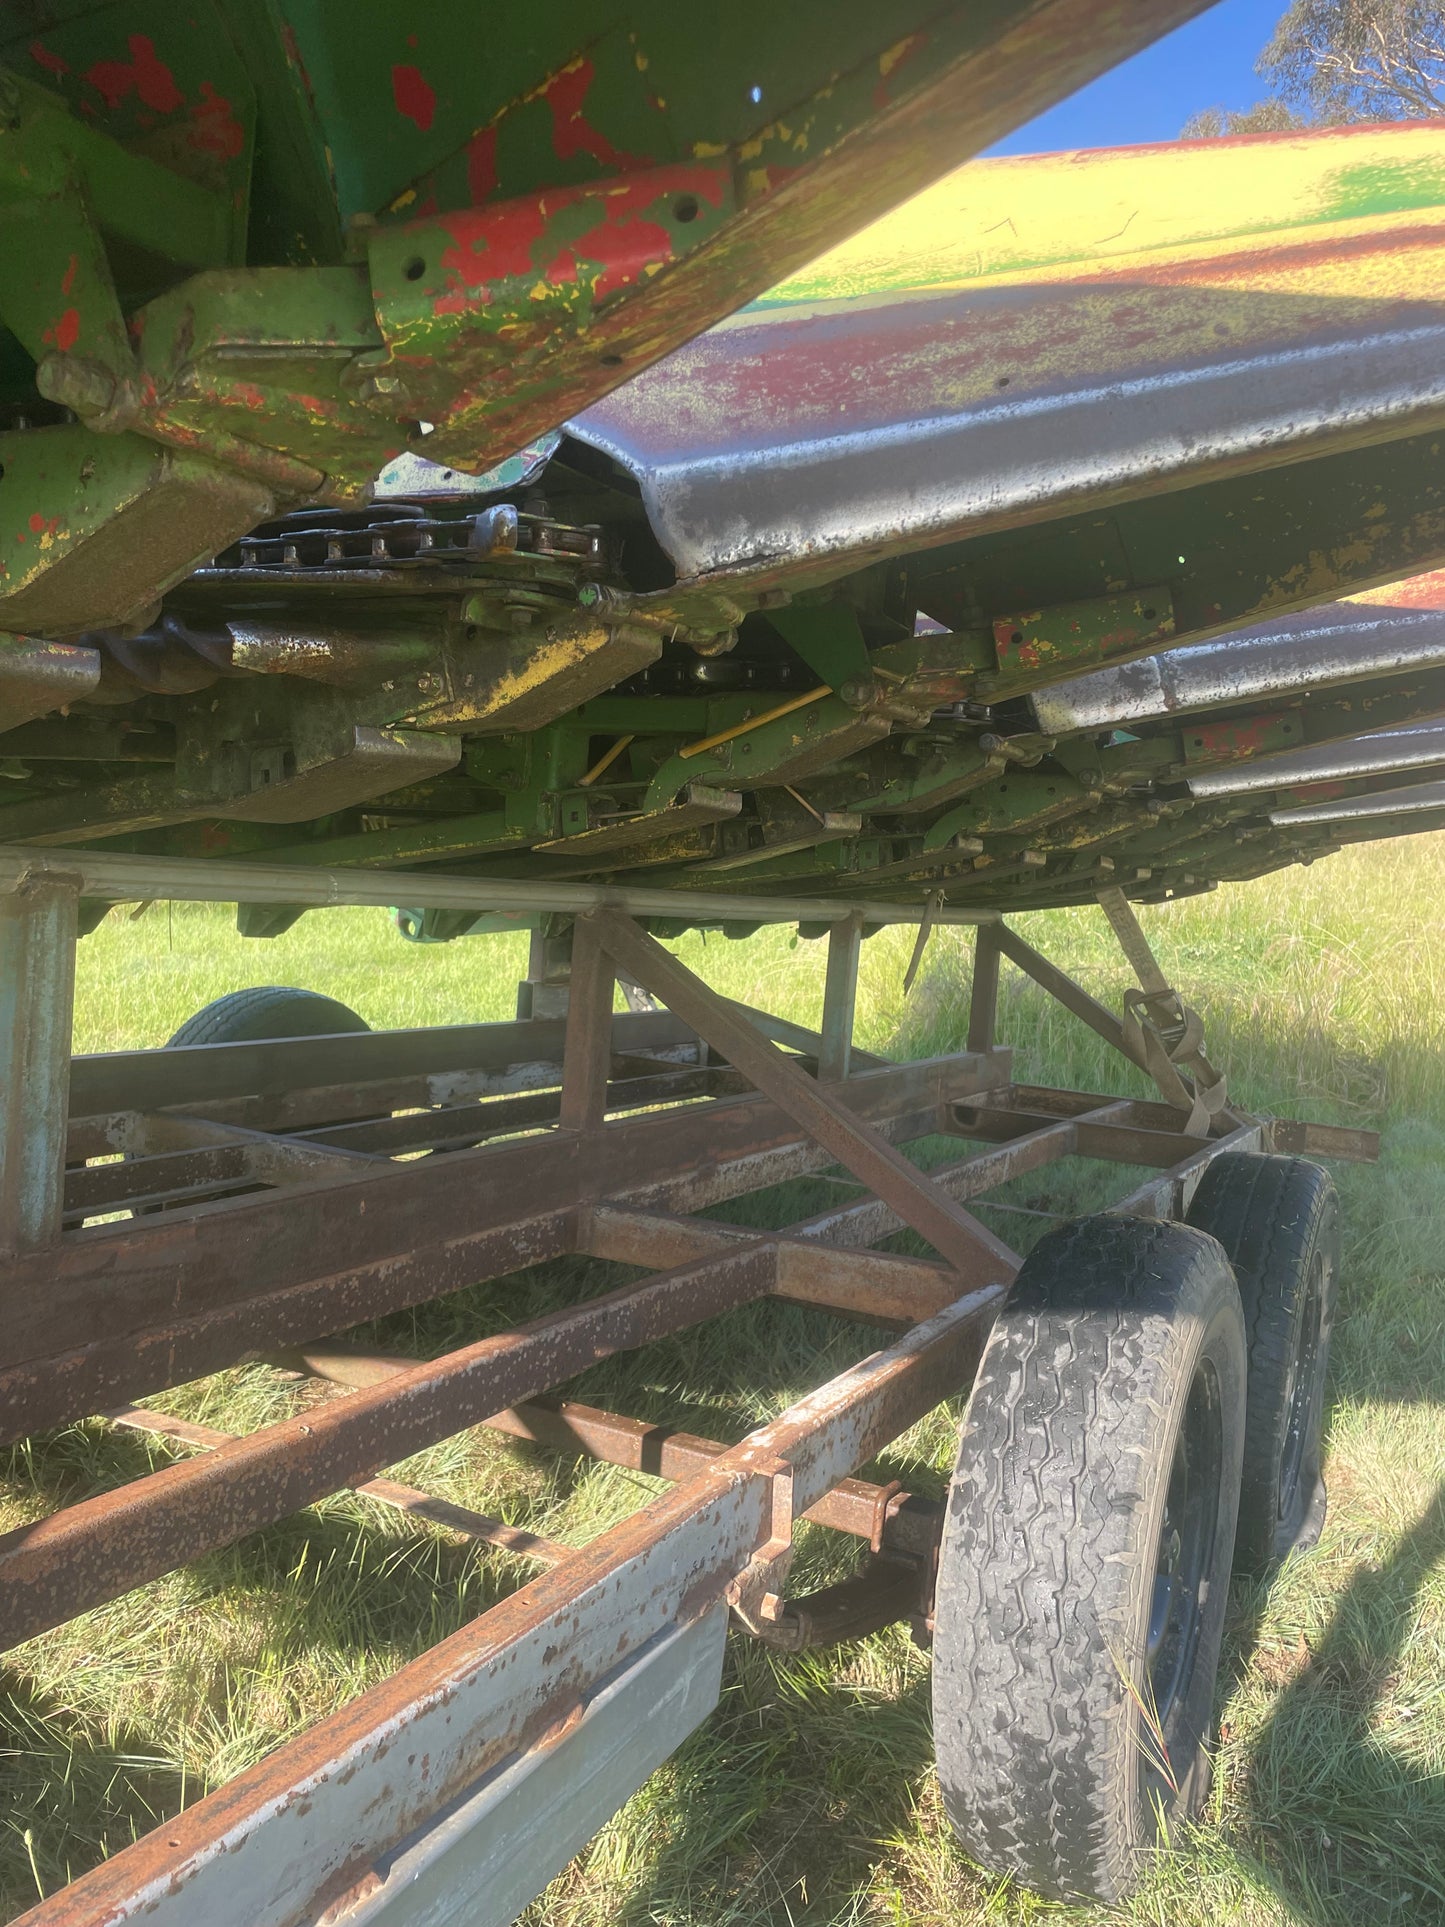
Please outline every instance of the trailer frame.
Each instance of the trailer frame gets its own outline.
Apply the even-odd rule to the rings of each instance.
[[[43,851],[0,852],[0,1264],[9,1315],[0,1358],[0,1411],[8,1438],[97,1412],[196,1453],[0,1537],[0,1626],[6,1648],[345,1487],[535,1561],[542,1571],[485,1614],[24,1917],[30,1927],[207,1921],[209,1927],[511,1920],[716,1704],[727,1624],[793,1651],[905,1618],[927,1639],[941,1508],[857,1473],[943,1399],[964,1393],[1020,1259],[965,1207],[1007,1180],[1075,1155],[1152,1170],[1111,1211],[1176,1218],[1212,1159],[1239,1150],[1372,1158],[1373,1133],[1251,1115],[1231,1105],[1119,892],[1104,904],[1141,982],[1121,1020],[999,919],[910,905],[706,895],[706,921],[736,930],[765,920],[828,928],[825,1002],[818,1032],[728,1002],[647,933],[704,914],[675,893]],[[563,1018],[71,1057],[75,947],[82,903],[197,898],[256,904],[388,903],[575,920]],[[553,1396],[586,1365],[772,1296],[887,1327],[883,1346],[735,1444],[703,1439]],[[481,1422],[546,1448],[636,1466],[673,1487],[582,1547],[565,1547],[377,1475],[414,1451]],[[868,926],[938,921],[979,924],[966,1050],[919,1063],[887,1064],[852,1043],[859,950]],[[356,1348],[333,1333],[566,1252],[643,1268],[643,1278],[427,1361]],[[1000,965],[1006,958],[1153,1077],[1174,1102],[1019,1085],[996,1034]],[[330,1383],[335,1395],[243,1438],[187,1424],[134,1401],[256,1357]],[[709,1206],[837,1164],[861,1194],[776,1232],[696,1216]],[[787,1590],[796,1519],[851,1533],[869,1549],[856,1576],[806,1598]],[[984,1147],[925,1174],[897,1146],[942,1134]],[[936,1258],[873,1249],[902,1228],[918,1233]],[[613,1011],[619,977],[667,1008]]]

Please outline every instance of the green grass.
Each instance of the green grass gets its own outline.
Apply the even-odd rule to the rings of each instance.
[[[1266,1587],[1236,1589],[1220,1703],[1223,1733],[1210,1812],[1118,1919],[1176,1927],[1445,1920],[1445,1065],[1437,1029],[1445,918],[1445,839],[1420,838],[1144,914],[1167,973],[1206,1014],[1210,1051],[1245,1104],[1385,1129],[1381,1166],[1341,1168],[1347,1243],[1329,1419],[1330,1519],[1321,1544]],[[0,1900],[7,1918],[240,1769],[523,1581],[518,1563],[341,1495],[12,1653],[0,1686]],[[763,1921],[826,1926],[1102,1920],[1098,1910],[1053,1908],[978,1874],[950,1844],[930,1766],[927,1658],[896,1628],[848,1649],[788,1658],[733,1641],[720,1709],[529,1912],[531,1927],[710,1927]],[[408,947],[376,912],[322,912],[271,944],[241,943],[218,909],[156,906],[136,922],[118,911],[82,946],[77,1011],[80,1049],[155,1043],[210,997],[252,982],[324,987],[378,1025],[506,1017],[523,960],[518,938]],[[859,1327],[768,1304],[589,1373],[579,1387],[598,1402],[733,1437],[874,1343]],[[558,1465],[487,1433],[467,1433],[408,1462],[414,1483],[578,1543],[657,1489],[643,1477],[586,1463]],[[900,994],[910,937],[892,931],[864,946],[859,1042],[907,1056],[959,1047],[969,967],[964,937],[939,931],[911,1000]],[[0,1492],[0,1525],[14,1524],[168,1460],[165,1446],[91,1425],[71,1426],[17,1451]],[[1136,1075],[1023,980],[1006,973],[1002,1023],[1021,1079],[1140,1093]],[[386,1323],[387,1339],[435,1349],[605,1284],[613,1269],[574,1259]],[[687,939],[681,954],[727,992],[805,1020],[817,1017],[823,949],[773,932],[743,944]],[[219,1426],[247,1429],[290,1411],[311,1392],[258,1369],[228,1373],[155,1402]],[[1028,936],[1116,1006],[1126,977],[1097,911],[1019,918]],[[1103,1200],[1119,1175],[1090,1166],[1033,1175],[998,1195],[1031,1211],[1078,1211]],[[886,1454],[885,1470],[936,1494],[947,1475],[954,1415],[942,1409]],[[812,1529],[794,1571],[803,1586],[844,1568],[850,1548]],[[778,1223],[840,1194],[809,1180],[766,1201]],[[984,1209],[996,1230],[1022,1244],[1048,1220]]]

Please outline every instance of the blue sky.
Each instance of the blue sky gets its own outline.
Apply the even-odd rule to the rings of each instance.
[[[1148,142],[1175,139],[1188,116],[1206,107],[1246,108],[1265,92],[1252,68],[1289,0],[1221,0],[1198,17],[1064,101],[988,151],[999,155]]]

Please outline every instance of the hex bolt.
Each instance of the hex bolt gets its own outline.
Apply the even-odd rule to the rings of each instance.
[[[837,694],[849,706],[860,710],[870,707],[877,697],[879,686],[871,677],[853,677],[846,680],[838,687]]]
[[[359,400],[366,405],[382,405],[390,407],[405,407],[409,400],[405,382],[399,375],[379,372],[366,375],[357,383],[356,392]]]
[[[54,353],[45,357],[37,366],[36,383],[42,395],[69,409],[88,426],[100,432],[113,433],[124,432],[133,426],[142,412],[138,385],[94,358]]]
[[[35,380],[40,393],[54,402],[71,408],[80,416],[100,415],[112,406],[116,396],[117,382],[113,373],[102,364],[90,358],[51,352],[37,365]]]

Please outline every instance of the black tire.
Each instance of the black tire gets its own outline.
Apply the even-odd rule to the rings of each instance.
[[[1243,1320],[1233,1275],[1217,1242],[1183,1226],[1104,1216],[1080,1220],[1047,1235],[1031,1252],[987,1345],[965,1416],[943,1531],[935,1609],[933,1696],[936,1751],[945,1807],[964,1847],[982,1865],[1051,1896],[1117,1900],[1131,1889],[1164,1828],[1197,1816],[1207,1792],[1209,1734],[1234,1532],[1246,1395]],[[1151,1735],[1142,1709],[1153,1695],[1160,1733]]]
[[[1187,1222],[1219,1240],[1234,1267],[1243,1305],[1248,1353],[1248,1405],[1235,1566],[1240,1572],[1263,1574],[1290,1554],[1316,1544],[1325,1520],[1326,1494],[1321,1472],[1321,1438],[1328,1356],[1339,1267],[1339,1212],[1334,1183],[1321,1167],[1300,1158],[1233,1152],[1217,1158],[1205,1171],[1187,1214]]]
[[[369,1031],[370,1027],[358,1014],[339,1001],[309,990],[278,986],[259,986],[227,994],[208,1004],[183,1023],[169,1039],[166,1047],[183,1047]]]

